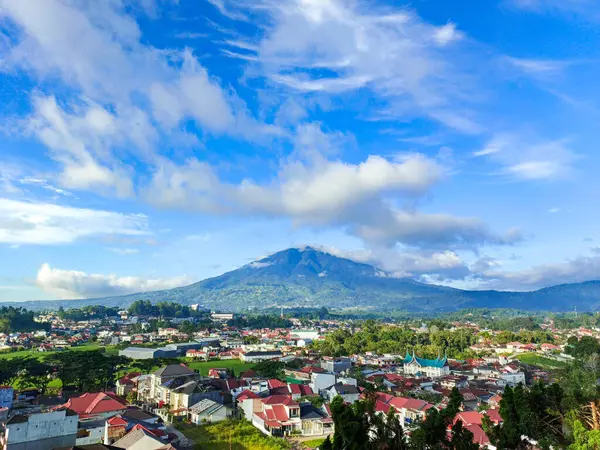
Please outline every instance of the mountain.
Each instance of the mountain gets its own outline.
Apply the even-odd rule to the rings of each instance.
[[[186,304],[199,303],[214,310],[252,311],[275,307],[325,307],[385,310],[398,309],[414,312],[440,312],[474,307],[497,308],[512,308],[528,310],[571,311],[575,305],[580,311],[600,309],[600,281],[561,285],[529,292],[470,291],[421,283],[407,278],[396,278],[378,268],[335,256],[311,247],[300,249],[292,248],[274,254],[227,273],[186,286],[173,289],[98,299],[22,302],[17,305],[31,309],[54,309],[60,307],[79,307],[92,304],[125,307],[139,299],[174,301]]]

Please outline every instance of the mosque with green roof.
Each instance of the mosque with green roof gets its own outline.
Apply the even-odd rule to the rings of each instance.
[[[414,352],[411,354],[407,351],[406,355],[403,361],[404,367],[404,373],[410,375],[431,377],[433,378],[446,376],[450,374],[450,369],[447,357],[432,359],[425,359],[416,356]]]

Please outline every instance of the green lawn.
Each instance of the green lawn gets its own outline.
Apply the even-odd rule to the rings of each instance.
[[[285,440],[265,436],[247,420],[228,420],[214,424],[199,426],[185,426],[182,431],[191,440],[196,443],[194,450],[286,450],[291,448],[290,444]]]
[[[199,370],[202,375],[207,375],[210,368],[222,368],[231,369],[237,377],[241,372],[248,370],[255,365],[252,363],[246,363],[242,361],[237,359],[227,360],[219,360],[203,362],[201,361],[195,361],[191,362],[186,358],[186,364],[191,368],[195,370]]]
[[[46,356],[58,352],[41,352],[34,349],[26,350],[9,353],[4,353],[0,354],[0,359],[13,359],[19,357],[25,357],[30,356],[38,358],[42,358]],[[63,351],[86,351],[95,350],[101,348],[97,343],[91,343],[87,344],[73,347],[70,347]],[[117,352],[119,350],[107,347],[106,350],[109,353]]]
[[[542,367],[555,368],[561,368],[566,367],[567,363],[562,361],[559,361],[542,356],[536,353],[524,353],[517,356],[517,359],[526,364],[537,365]]]
[[[322,438],[318,439],[314,439],[302,442],[302,445],[307,448],[311,449],[315,449],[322,445],[325,440],[325,438]]]

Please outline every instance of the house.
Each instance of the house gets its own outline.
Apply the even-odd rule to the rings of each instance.
[[[59,411],[43,412],[24,415],[20,414],[15,415],[8,420],[0,437],[0,445],[3,450],[17,450],[34,449],[47,450],[57,447],[74,446],[76,442],[78,427],[78,415],[71,411],[64,409]]]
[[[328,389],[328,395],[330,402],[338,395],[342,397],[345,402],[349,403],[353,403],[359,400],[360,396],[360,391],[358,387],[353,385],[348,385],[340,383],[336,383]]]
[[[195,349],[191,349],[186,351],[186,357],[191,358],[203,360],[205,361],[208,360],[208,354],[206,351],[202,350]]]
[[[484,412],[470,411],[464,412],[459,412],[455,418],[454,423],[460,420],[465,428],[469,430],[473,435],[473,442],[483,447],[490,446],[490,441],[482,427],[482,420],[485,414],[496,425],[501,423],[502,419],[498,411],[494,409],[491,409]]]
[[[120,449],[129,450],[156,450],[164,448],[166,443],[153,435],[153,434],[142,428],[138,428],[133,430],[114,443],[113,446]]]
[[[333,420],[326,410],[314,407],[310,402],[305,402],[300,404],[300,410],[301,432],[302,436],[324,436],[332,434],[334,431],[334,425]]]
[[[309,396],[313,396],[315,395],[310,386],[301,384],[288,384],[287,387],[292,397],[292,399],[296,400],[302,397]]]
[[[406,425],[412,424],[416,421],[421,421],[425,419],[428,410],[433,407],[433,405],[425,401],[413,398],[401,397],[393,397],[387,402],[389,412],[389,406],[393,407],[396,412],[399,416],[401,424]]]
[[[131,372],[126,375],[118,380],[117,379],[116,386],[116,394],[123,397],[127,396],[127,394],[133,390],[137,384],[137,378],[142,374],[139,372]]]
[[[283,355],[280,350],[268,350],[266,351],[249,351],[241,355],[241,359],[245,362],[257,362],[281,358]]]
[[[222,386],[216,386],[212,383],[216,380],[204,379],[199,380],[189,377],[179,377],[179,378],[168,380],[157,389],[157,397],[159,409],[154,411],[166,420],[171,421],[169,416],[187,416],[188,412],[187,409],[196,403],[204,399],[209,399],[219,403],[223,403],[229,400],[230,396],[229,392],[223,392]],[[161,407],[168,404],[169,410],[167,415]]]
[[[300,431],[301,426],[300,413],[300,405],[289,396],[279,395],[275,395],[262,399],[254,404],[259,407],[251,415],[253,425],[265,434],[275,436],[284,436],[289,435],[293,432]],[[247,401],[253,400],[249,398]]]
[[[539,349],[544,352],[548,353],[561,350],[561,347],[559,346],[547,343],[544,343],[540,345]]]
[[[165,425],[158,421],[158,417],[136,408],[131,408],[123,413],[114,416],[105,421],[103,441],[103,444],[107,445],[111,444],[125,436],[129,432],[137,428],[142,428],[146,431],[152,434],[159,439],[166,440],[168,436]]]
[[[413,353],[412,355],[407,352],[403,364],[405,374],[411,374],[417,376],[425,376],[435,378],[445,377],[450,374],[450,368],[446,357],[440,359],[439,357],[435,360],[420,358]]]
[[[168,387],[162,386],[169,381],[179,378],[184,378],[195,379],[199,378],[199,374],[182,364],[171,364],[157,370],[147,377],[140,377],[138,380],[138,399],[150,403],[169,403],[170,400],[167,395]]]
[[[78,445],[86,445],[100,443],[103,439],[105,423],[106,419],[117,414],[124,412],[127,408],[126,402],[111,392],[101,392],[97,393],[84,393],[78,397],[74,397],[70,399],[64,404],[54,409],[57,410],[66,408],[78,414],[79,416],[79,426],[76,443]]]
[[[123,412],[127,409],[127,403],[112,392],[100,392],[96,393],[85,393],[77,397],[73,397],[56,409],[61,409],[66,408],[74,412],[79,415],[79,419],[83,421],[86,419],[104,419],[116,414]]]
[[[197,425],[207,422],[207,423],[218,422],[226,419],[231,416],[232,410],[223,405],[208,399],[204,399],[189,408],[189,418],[191,422]]]

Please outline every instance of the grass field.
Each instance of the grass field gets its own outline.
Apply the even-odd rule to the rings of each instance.
[[[192,426],[186,427],[182,430],[185,435],[196,444],[194,448],[197,450],[265,450],[286,450],[291,448],[290,444],[283,439],[279,439],[265,436],[249,422],[245,420],[229,420],[217,423],[201,426]]]
[[[240,360],[234,359],[232,360],[222,360],[202,362],[203,361],[185,362],[189,367],[195,370],[199,370],[202,375],[207,375],[210,368],[223,368],[232,370],[236,376],[242,372],[247,370],[253,367],[255,365],[252,363],[245,363]]]
[[[322,445],[325,440],[325,438],[322,438],[318,439],[314,439],[302,442],[302,445],[307,448],[311,449],[315,449]]]
[[[4,353],[0,354],[0,359],[13,359],[19,357],[25,357],[29,356],[38,358],[40,359],[57,352],[41,352],[34,349],[30,350],[19,351],[10,353]],[[102,347],[95,343],[92,343],[79,346],[71,347],[63,351],[85,351],[96,350]],[[110,353],[114,351],[115,353],[119,350],[115,349],[107,348],[106,351]]]
[[[524,353],[517,356],[517,359],[526,364],[536,365],[538,366],[550,368],[561,368],[566,367],[567,363],[562,361],[559,361],[545,357],[535,353]]]

